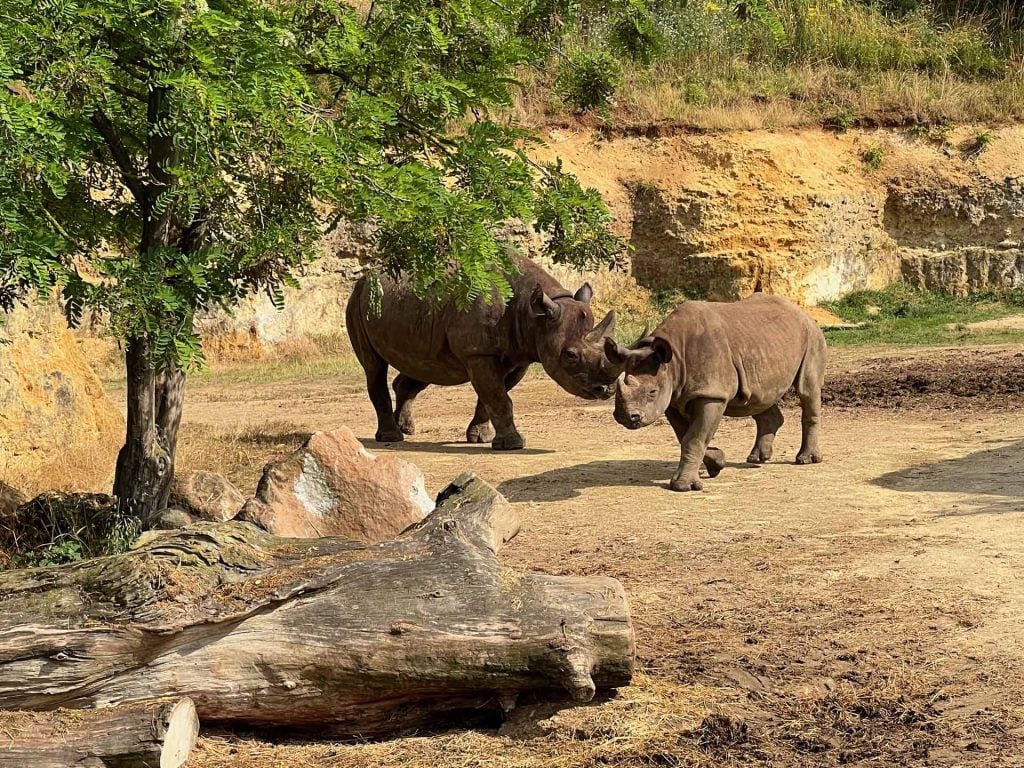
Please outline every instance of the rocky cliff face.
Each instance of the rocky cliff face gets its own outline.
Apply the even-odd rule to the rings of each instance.
[[[760,291],[785,295],[807,306],[859,289],[882,287],[901,279],[919,287],[959,294],[1024,286],[1024,127],[1003,127],[981,142],[982,129],[964,128],[917,138],[907,131],[883,130],[839,134],[818,130],[606,138],[592,131],[552,130],[538,160],[559,157],[587,184],[601,190],[616,216],[616,228],[632,247],[623,265],[628,275],[597,279],[601,308],[624,307],[649,291],[679,292],[692,297],[732,300]],[[324,255],[303,277],[301,290],[288,290],[285,310],[276,311],[266,297],[254,297],[229,316],[219,313],[200,319],[211,359],[258,356],[268,352],[300,352],[321,338],[344,337],[344,305],[363,262],[370,254],[367,231],[349,227],[324,238]],[[527,252],[536,255],[536,241],[525,226],[515,234]],[[575,283],[580,277],[562,271],[558,274]],[[623,295],[606,302],[613,291]]]
[[[45,464],[57,463],[71,452],[89,451],[93,447],[103,446],[108,454],[111,445],[117,445],[123,435],[123,419],[80,350],[57,308],[51,304],[28,309],[20,308],[8,315],[0,336],[10,342],[0,346],[0,479],[9,478],[17,485],[22,473]],[[104,456],[103,461],[112,464],[112,457]]]
[[[906,131],[858,131],[839,135],[818,130],[602,140],[593,134],[553,132],[546,153],[562,156],[567,166],[604,193],[616,212],[621,230],[633,247],[630,270],[640,284],[656,290],[679,290],[694,296],[733,300],[757,290],[783,294],[808,305],[862,288],[881,287],[901,278],[920,287],[957,293],[1010,288],[1024,284],[1021,243],[1024,238],[1024,128],[1010,126],[980,139],[981,129],[962,128],[940,137],[916,138]]]

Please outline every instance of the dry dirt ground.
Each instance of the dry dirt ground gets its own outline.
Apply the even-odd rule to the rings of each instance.
[[[1024,764],[1024,420],[1015,386],[1024,363],[1021,348],[978,351],[838,354],[824,424],[825,463],[807,468],[791,465],[799,440],[799,413],[789,408],[772,463],[758,468],[743,463],[755,433],[749,420],[726,420],[716,440],[732,463],[700,493],[676,494],[665,490],[679,452],[667,423],[630,433],[611,420],[611,404],[577,401],[540,376],[530,376],[513,394],[528,449],[510,454],[458,443],[474,404],[469,388],[430,389],[418,401],[418,434],[401,445],[370,449],[397,452],[422,467],[432,492],[469,468],[502,490],[523,518],[522,532],[502,553],[513,568],[563,574],[606,574],[622,580],[631,598],[639,655],[635,685],[585,707],[526,704],[500,730],[495,723],[369,743],[287,743],[263,734],[211,734],[202,739],[192,768],[268,768],[272,766],[732,766],[1020,766]],[[299,444],[310,430],[349,425],[359,436],[373,436],[372,411],[356,375],[258,385],[201,383],[189,393],[183,462],[194,467],[229,468],[234,479],[250,490],[266,457]]]

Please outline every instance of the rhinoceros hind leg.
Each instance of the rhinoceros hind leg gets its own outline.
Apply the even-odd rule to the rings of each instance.
[[[747,459],[748,463],[760,464],[769,461],[773,454],[773,443],[777,432],[784,423],[784,416],[777,403],[767,410],[753,417],[757,427],[757,432],[754,445]]]
[[[396,397],[395,408],[395,417],[398,427],[403,434],[414,435],[416,430],[412,409],[415,399],[429,384],[400,373],[394,380],[393,385]]]
[[[388,363],[369,346],[353,343],[353,347],[365,373],[368,394],[377,415],[378,426],[374,437],[377,442],[401,442],[404,437],[395,420],[390,391],[388,387]]]
[[[819,444],[819,428],[821,408],[820,382],[804,391],[798,390],[802,409],[802,442],[801,447],[795,459],[795,464],[802,465],[820,463],[823,459]]]

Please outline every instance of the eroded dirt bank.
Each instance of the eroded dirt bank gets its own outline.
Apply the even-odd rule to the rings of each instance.
[[[627,137],[604,140],[595,133],[552,131],[547,152],[559,156],[587,183],[599,189],[611,203],[632,246],[631,271],[640,284],[656,289],[682,290],[694,296],[733,300],[758,289],[783,294],[809,305],[859,288],[880,287],[900,278],[920,287],[957,293],[1015,287],[1023,281],[1024,251],[1024,128],[1011,127],[993,131],[966,127],[928,135],[902,130],[852,131],[840,134],[820,130],[758,131],[711,135],[675,135],[662,138]]]
[[[799,414],[788,408],[774,461],[760,468],[742,464],[754,435],[747,420],[727,420],[716,440],[733,463],[701,493],[680,495],[664,490],[679,454],[667,424],[629,433],[612,422],[609,404],[573,400],[544,378],[530,377],[513,393],[528,450],[507,455],[457,442],[474,405],[469,388],[428,389],[417,403],[421,433],[390,449],[424,468],[432,492],[469,467],[499,487],[523,517],[523,531],[504,553],[510,566],[566,574],[607,574],[623,580],[633,604],[642,672],[631,687],[610,700],[563,710],[524,704],[504,727],[415,736],[373,744],[286,745],[252,736],[207,737],[194,764],[197,768],[293,766],[675,766],[1019,766],[1024,749],[1024,580],[1024,416],[1007,391],[1001,401],[963,396],[959,409],[931,408],[929,392],[860,408],[828,406],[824,423],[825,464],[802,468],[790,464],[799,442]],[[373,434],[372,412],[357,377],[258,386],[202,384],[191,391],[183,461],[207,468],[230,459],[237,481],[251,486],[266,455],[292,447],[310,429],[349,425],[361,436]],[[968,352],[839,353],[834,366],[836,381],[849,381],[912,358],[916,370],[956,370],[980,392],[988,374]],[[999,365],[1009,366],[1022,347],[996,351]]]
[[[734,299],[758,290],[782,294],[808,305],[862,288],[877,288],[901,279],[919,287],[955,293],[1004,289],[1024,285],[1024,127],[963,127],[921,135],[901,129],[856,130],[841,134],[821,130],[757,131],[710,135],[678,134],[661,137],[605,137],[591,130],[551,130],[539,159],[559,157],[587,184],[601,190],[616,216],[616,228],[632,247],[621,265],[639,290],[678,291],[697,298]],[[343,336],[343,307],[361,263],[369,254],[365,231],[340,229],[323,242],[324,258],[309,269],[301,291],[289,291],[285,312],[277,312],[265,297],[253,298],[231,317],[218,314],[203,321],[215,356],[248,355],[255,349],[307,343],[320,337]],[[610,306],[628,306],[630,291],[623,280],[600,279],[599,297]],[[527,227],[517,234],[528,252],[539,255]]]

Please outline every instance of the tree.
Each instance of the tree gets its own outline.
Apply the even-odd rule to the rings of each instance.
[[[186,373],[201,361],[201,347],[192,324],[197,311],[231,306],[250,292],[267,290],[276,301],[311,257],[324,230],[346,219],[373,223],[380,248],[374,274],[409,274],[418,292],[455,294],[463,303],[482,295],[508,298],[503,272],[512,266],[498,232],[508,219],[534,221],[554,259],[584,266],[610,261],[619,247],[600,197],[556,166],[538,167],[526,155],[534,136],[502,115],[513,102],[516,69],[538,63],[545,51],[523,31],[537,12],[531,0],[374,0],[363,8],[328,0],[0,0],[0,300],[5,304],[60,292],[72,325],[86,312],[103,314],[112,334],[124,341],[128,388],[126,443],[118,456],[114,492],[129,511],[143,518],[164,505],[172,475]]]

